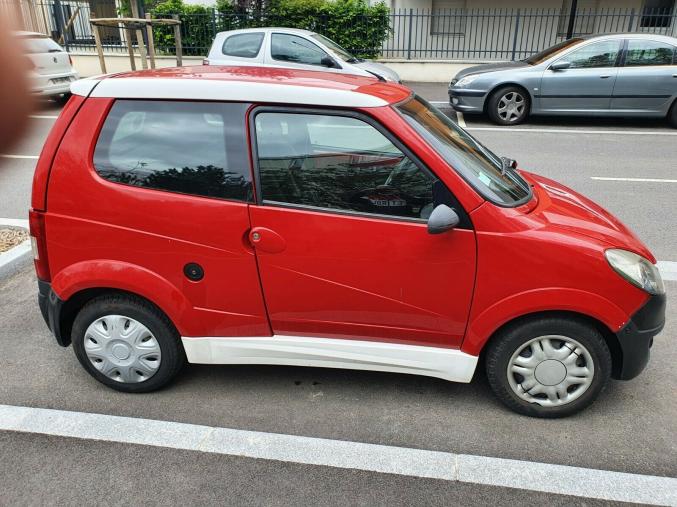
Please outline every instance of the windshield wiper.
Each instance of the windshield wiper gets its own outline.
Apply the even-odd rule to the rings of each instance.
[[[516,160],[505,157],[500,157],[502,166],[501,169],[501,174],[504,175],[509,171],[511,170],[515,170],[517,167],[517,162]]]

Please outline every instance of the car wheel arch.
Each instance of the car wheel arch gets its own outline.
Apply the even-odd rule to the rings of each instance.
[[[489,98],[499,91],[504,88],[512,87],[516,87],[522,89],[529,98],[529,109],[530,111],[533,104],[534,98],[530,91],[522,84],[515,82],[510,81],[506,81],[496,85],[486,94],[486,98],[484,102],[484,112],[486,115],[489,102]]]
[[[81,290],[71,295],[71,297],[64,301],[59,313],[58,320],[59,332],[64,345],[70,344],[73,325],[76,318],[81,309],[91,301],[102,296],[112,296],[116,295],[131,296],[141,299],[154,307],[168,318],[170,322],[174,322],[167,313],[150,299],[137,293],[111,287],[95,287]]]
[[[612,378],[619,378],[623,362],[623,356],[621,347],[617,336],[605,323],[598,319],[587,314],[575,311],[563,310],[548,310],[529,313],[516,317],[506,322],[497,328],[488,338],[484,344],[480,353],[480,362],[484,363],[486,351],[494,340],[499,339],[502,334],[508,329],[514,326],[518,326],[533,320],[551,318],[564,318],[576,321],[589,326],[597,330],[603,337],[610,351],[612,360]]]
[[[63,331],[67,330],[70,313],[75,312],[90,300],[104,293],[112,292],[129,294],[144,299],[159,309],[180,331],[180,317],[190,311],[192,306],[184,294],[170,282],[158,274],[138,265],[119,261],[98,259],[76,263],[64,268],[53,277],[51,287],[57,297],[63,301],[63,307],[68,309],[63,318],[65,318]],[[69,333],[61,336],[69,337]]]
[[[551,287],[553,288],[531,290],[515,294],[483,309],[478,314],[471,314],[465,336],[460,349],[469,354],[478,355],[485,348],[487,343],[502,328],[519,319],[536,317],[551,312],[559,312],[594,320],[607,329],[612,334],[626,324],[632,312],[619,307],[612,301],[597,294],[575,289]]]

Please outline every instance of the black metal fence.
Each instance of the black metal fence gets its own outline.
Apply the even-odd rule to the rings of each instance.
[[[558,9],[514,9],[497,8],[493,9],[401,9],[390,11],[388,35],[376,49],[383,58],[396,59],[513,60],[524,58],[565,39],[570,22],[569,13]],[[574,36],[602,33],[627,32],[655,33],[677,37],[677,9],[632,9],[611,8],[607,9],[578,9],[572,25]],[[216,33],[224,30],[263,26],[298,26],[295,20],[257,16],[228,14],[209,9],[206,14],[180,15],[184,55],[206,55]],[[92,14],[88,3],[81,0],[43,0],[37,5],[45,21],[48,33],[60,38],[70,51],[90,51],[95,48],[89,20]],[[107,51],[126,52],[126,34],[124,30],[105,27],[101,41]],[[171,54],[174,44],[172,31],[160,28],[155,33],[157,53]],[[367,32],[374,20],[366,17],[354,20],[350,29]],[[306,28],[322,33],[327,20],[319,16],[307,22]],[[365,54],[374,49],[358,45],[347,48],[357,54]],[[96,12],[99,17],[109,14]]]
[[[570,18],[569,13],[558,9],[497,9],[455,9],[439,10],[413,9],[399,10],[391,13],[391,35],[383,44],[381,54],[386,58],[421,59],[471,59],[514,60],[524,58],[566,39]],[[649,32],[677,36],[677,13],[670,9],[630,9],[611,8],[607,9],[579,9],[573,21],[573,36],[621,32]]]

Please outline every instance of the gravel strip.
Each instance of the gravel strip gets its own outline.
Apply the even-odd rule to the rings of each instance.
[[[26,229],[17,227],[6,227],[0,226],[0,253],[4,252],[18,245],[29,238],[29,234]]]

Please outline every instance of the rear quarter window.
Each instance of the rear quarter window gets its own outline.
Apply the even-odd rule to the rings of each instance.
[[[222,48],[223,55],[246,58],[255,58],[259,53],[262,43],[264,37],[264,33],[251,33],[232,35],[225,39]]]
[[[247,143],[244,120],[248,104],[236,103],[182,102],[166,101],[117,100],[111,109],[100,134],[94,153],[94,167],[98,174],[109,181],[129,185],[207,197],[244,201],[252,200],[251,174],[247,152]]]
[[[47,37],[25,37],[20,39],[26,52],[30,54],[34,54],[56,52],[62,52],[63,48],[53,40]]]

